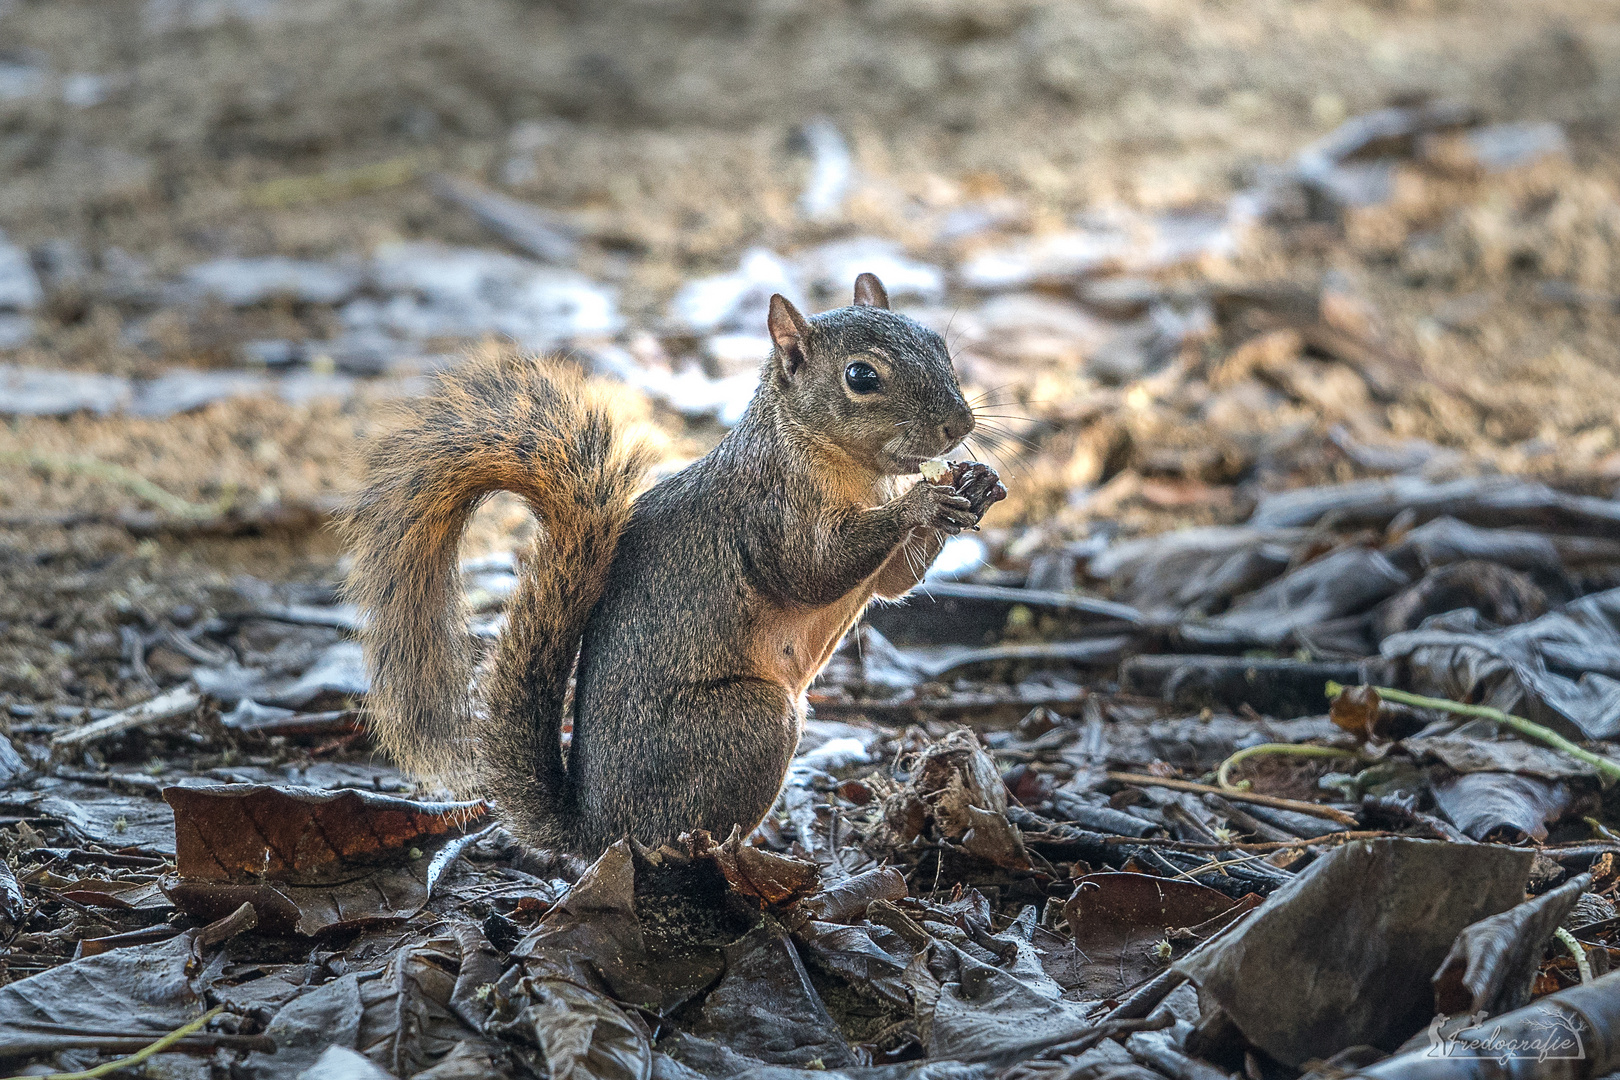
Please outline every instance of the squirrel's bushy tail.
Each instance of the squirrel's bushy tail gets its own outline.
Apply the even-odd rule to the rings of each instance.
[[[566,847],[572,794],[559,743],[566,687],[587,616],[603,590],[617,543],[652,453],[616,420],[610,394],[566,368],[492,349],[441,375],[431,393],[406,404],[404,424],[373,442],[366,455],[364,487],[347,508],[342,527],[355,558],[346,592],[367,614],[366,649],[372,676],[371,726],[381,745],[407,769],[464,789],[473,781],[500,801],[505,819],[531,844]],[[508,610],[487,692],[488,721],[475,724],[471,688],[473,661],[459,574],[458,546],[468,520],[484,497],[502,489],[524,497],[544,528]]]

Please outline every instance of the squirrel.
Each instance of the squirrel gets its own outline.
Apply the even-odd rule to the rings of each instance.
[[[373,730],[383,748],[410,771],[493,797],[509,830],[532,846],[593,857],[626,835],[651,846],[700,828],[718,836],[754,830],[777,801],[807,713],[805,692],[871,600],[900,598],[920,580],[948,536],[973,527],[1006,490],[989,466],[958,461],[940,483],[902,479],[961,444],[976,426],[941,336],[893,310],[877,276],[859,276],[852,305],[806,318],[782,295],[771,296],[767,322],[773,346],[746,414],[708,454],[636,496],[653,456],[614,412],[609,395],[575,369],[498,350],[442,373],[430,393],[407,404],[403,426],[372,442],[364,457],[365,480],[340,523],[354,554],[347,595],[365,612]],[[482,500],[501,489],[522,496],[543,527],[498,637],[480,715],[474,709],[472,647],[466,632],[457,553],[464,527]],[[565,761],[562,734],[571,672],[574,676],[572,740]]]

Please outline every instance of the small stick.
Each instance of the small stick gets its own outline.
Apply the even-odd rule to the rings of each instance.
[[[1526,719],[1489,706],[1463,704],[1440,698],[1429,697],[1391,688],[1372,687],[1381,699],[1408,705],[1494,721],[1561,751],[1597,769],[1604,778],[1604,786],[1620,779],[1620,763],[1587,750],[1549,728]],[[1336,698],[1346,687],[1330,680],[1326,685],[1327,697]]]
[[[85,726],[55,735],[50,742],[53,751],[65,750],[95,741],[101,738],[182,715],[196,708],[202,701],[201,695],[189,685],[181,685],[155,697]]]
[[[1346,825],[1358,825],[1358,818],[1344,811],[1314,803],[1242,791],[1230,791],[1215,786],[1189,781],[1131,773],[1111,771],[1105,774],[1109,780],[1145,786],[1155,786],[1201,794],[1214,793],[1233,801],[1244,802],[1307,814]]]
[[[1294,839],[1285,841],[1235,842],[1224,844],[1191,842],[1159,837],[1106,836],[1101,839],[1104,844],[1161,847],[1176,851],[1195,852],[1217,852],[1240,851],[1267,853],[1316,844],[1375,838],[1394,835],[1385,830],[1360,830],[1330,833],[1315,837]]]
[[[221,516],[234,499],[234,490],[215,504],[197,504],[175,495],[130,469],[94,458],[62,456],[29,450],[0,452],[0,463],[40,469],[49,472],[78,474],[110,482],[125,488],[132,494],[176,518],[187,520],[204,520]]]
[[[1216,771],[1217,785],[1227,791],[1245,791],[1249,789],[1230,783],[1228,774],[1231,767],[1250,757],[1263,755],[1315,757],[1361,756],[1357,751],[1345,749],[1304,744],[1265,743],[1239,750],[1223,761]]]
[[[108,1062],[87,1070],[69,1073],[53,1073],[42,1077],[13,1077],[8,1080],[97,1080],[114,1072],[135,1067],[188,1036],[200,1030],[212,1019],[223,1011],[224,1006],[217,1006],[201,1016],[127,1057]]]
[[[1256,861],[1266,858],[1271,853],[1263,852],[1257,852],[1226,861],[1213,860],[1201,866],[1184,871],[1175,875],[1169,880],[1184,879],[1191,880],[1197,876],[1214,871],[1218,871],[1230,866]]]

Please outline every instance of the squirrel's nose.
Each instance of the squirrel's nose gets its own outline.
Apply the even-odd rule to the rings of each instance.
[[[971,411],[964,409],[943,424],[942,429],[947,444],[953,446],[973,431],[976,425],[975,419]]]

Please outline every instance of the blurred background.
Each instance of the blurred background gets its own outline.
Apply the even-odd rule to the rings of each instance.
[[[342,565],[323,520],[354,479],[348,454],[396,396],[482,339],[562,351],[636,391],[626,399],[667,432],[672,465],[710,447],[746,403],[762,355],[765,298],[779,290],[817,310],[845,303],[856,272],[877,271],[903,309],[946,333],[968,386],[987,397],[984,454],[1005,468],[1013,492],[968,556],[1008,580],[1056,564],[1076,588],[1074,565],[1042,558],[1090,537],[1244,520],[1261,493],[1304,484],[1392,475],[1529,474],[1577,494],[1611,496],[1620,482],[1620,10],[1595,0],[624,0],[0,0],[0,695],[108,706],[143,696],[116,628],[216,608],[245,578],[328,589]],[[527,525],[519,508],[499,503],[481,518],[473,553],[508,551]]]

